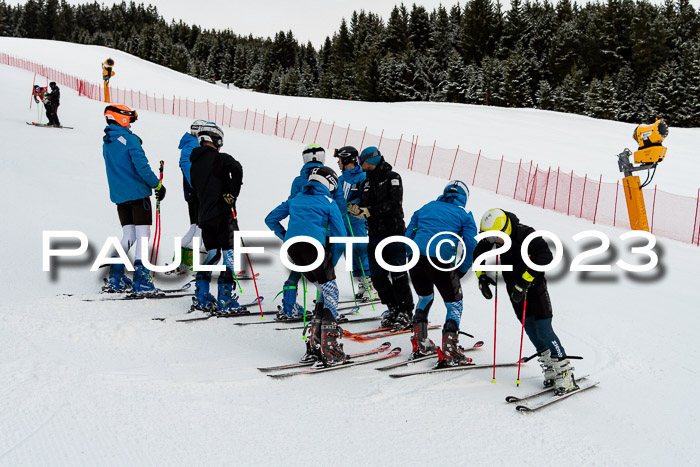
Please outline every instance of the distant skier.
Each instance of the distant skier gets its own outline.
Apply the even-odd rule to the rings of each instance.
[[[524,239],[535,230],[531,227],[520,223],[519,219],[512,213],[497,209],[491,209],[483,215],[480,225],[480,232],[499,231],[506,233],[512,241],[512,245],[507,252],[500,255],[501,265],[512,265],[513,271],[503,271],[503,276],[511,303],[520,323],[525,312],[524,329],[539,355],[538,359],[544,371],[544,387],[555,386],[555,394],[560,395],[578,388],[574,379],[573,371],[562,344],[552,328],[552,319],[553,313],[544,273],[528,268],[521,256],[521,249]],[[551,263],[553,257],[548,245],[541,237],[535,237],[528,247],[528,255],[533,264],[544,265]],[[484,272],[480,270],[477,274],[479,288],[486,299],[491,299],[493,295],[489,286],[496,283]],[[474,258],[493,248],[495,244],[503,244],[503,240],[496,237],[490,237],[479,242],[473,253]],[[528,302],[524,312],[524,300]]]
[[[203,265],[214,265],[222,258],[226,269],[220,273],[218,280],[218,296],[216,300],[209,292],[211,276],[211,271],[197,271],[195,280],[196,288],[192,308],[208,312],[219,312],[228,313],[247,310],[237,302],[238,297],[233,291],[233,236],[238,227],[233,213],[236,209],[236,200],[240,193],[242,184],[243,172],[241,164],[228,154],[219,152],[223,142],[224,132],[215,124],[210,122],[202,124],[197,131],[197,138],[201,146],[193,149],[190,155],[190,181],[199,202],[197,223],[202,231],[201,236],[208,253]]]
[[[366,175],[358,164],[358,150],[350,145],[335,150],[334,155],[338,160],[338,165],[342,173],[339,179],[339,190],[343,195],[347,204],[355,204],[359,203],[362,183],[366,180]],[[357,283],[356,300],[369,300],[373,288],[370,274],[366,243],[353,244],[353,276]],[[348,237],[367,237],[367,229],[366,220],[352,216],[346,215],[344,221]]]
[[[44,102],[46,110],[46,114],[48,119],[48,126],[53,126],[60,127],[61,125],[57,115],[57,111],[60,104],[60,89],[55,82],[51,81],[49,85],[51,92],[45,97]]]
[[[311,236],[326,247],[322,264],[312,271],[303,273],[304,277],[317,288],[321,297],[310,322],[310,333],[307,342],[307,351],[301,361],[321,360],[326,366],[341,363],[347,358],[339,341],[343,333],[337,325],[338,290],[328,236],[345,236],[345,229],[342,218],[331,195],[336,191],[338,184],[337,178],[333,170],[324,166],[312,168],[307,182],[302,188],[300,193],[279,205],[266,217],[266,222],[280,239],[285,241],[297,236]],[[289,256],[295,265],[306,266],[312,264],[317,258],[318,253],[315,247],[308,243],[300,242],[291,246],[288,251]],[[284,229],[280,222],[289,216],[288,229]]]
[[[135,255],[133,283],[125,275],[125,266],[121,264],[111,264],[108,283],[104,290],[108,292],[125,292],[131,287],[134,293],[152,294],[158,292],[152,281],[151,274],[142,263],[141,246],[143,239],[147,242],[150,237],[150,227],[152,223],[152,210],[150,196],[153,188],[158,200],[164,199],[166,190],[152,170],[142,148],[141,139],[130,131],[131,124],[137,120],[137,112],[124,105],[108,105],[104,112],[107,124],[103,141],[103,155],[105,162],[111,201],[117,204],[117,210],[123,230],[121,245],[126,253],[135,244]]]
[[[391,236],[403,236],[405,232],[404,214],[402,205],[403,199],[403,189],[400,175],[392,170],[392,166],[385,161],[378,148],[371,146],[363,150],[359,158],[361,165],[367,176],[363,183],[359,203],[348,205],[348,213],[360,219],[366,219],[369,237],[368,258],[373,284],[383,304],[387,305],[388,309],[383,316],[381,326],[402,330],[411,328],[413,314],[413,301],[408,272],[390,272],[382,268],[376,260],[376,248],[380,241]],[[392,242],[383,249],[383,258],[386,263],[393,266],[400,266],[406,264],[406,244]]]
[[[433,353],[437,350],[439,359],[438,366],[443,367],[461,365],[469,362],[458,343],[460,321],[463,309],[462,291],[460,280],[471,267],[473,251],[477,243],[474,238],[477,233],[476,225],[471,212],[466,210],[469,193],[467,185],[461,181],[451,181],[436,200],[430,202],[414,213],[407,228],[406,236],[415,241],[420,251],[420,260],[410,271],[410,276],[418,298],[413,324],[414,332],[411,340],[413,347],[413,359]],[[443,330],[442,347],[437,349],[433,341],[428,338],[428,315],[434,299],[434,286],[438,289],[447,309],[447,313]],[[457,270],[444,271],[454,267],[458,260],[457,253],[458,242],[455,235],[464,241],[464,260]]]
[[[181,240],[181,262],[174,272],[177,274],[185,274],[192,270],[193,262],[193,238],[197,237],[201,239],[201,229],[197,226],[198,210],[199,201],[191,185],[190,176],[190,171],[191,165],[190,156],[193,149],[200,146],[199,142],[196,135],[202,125],[208,123],[204,120],[196,120],[190,125],[190,130],[183,135],[179,143],[180,155],[179,163],[183,176],[183,192],[186,203],[187,201],[190,225],[188,230]]]
[[[303,165],[299,175],[293,180],[288,201],[298,195],[308,182],[308,178],[314,168],[323,167],[325,162],[325,152],[324,148],[317,144],[308,144],[302,151]],[[301,318],[304,314],[304,308],[297,303],[298,285],[302,273],[292,271],[283,285],[283,289],[282,308],[276,316],[276,320],[284,320]],[[337,208],[342,219],[346,216],[347,209],[343,194],[336,190],[332,197],[335,199]],[[342,250],[339,248],[335,248],[333,262],[335,264]],[[266,225],[272,230],[274,230],[274,223],[265,219]]]

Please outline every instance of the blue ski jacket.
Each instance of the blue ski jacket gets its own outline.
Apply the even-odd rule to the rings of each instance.
[[[338,190],[342,192],[347,204],[355,203],[359,204],[362,183],[366,180],[366,174],[362,169],[360,165],[348,170],[345,170],[339,178],[339,185]],[[348,236],[363,237],[367,236],[366,220],[357,218],[353,216],[346,215],[344,218]]]
[[[431,242],[432,237],[443,232],[450,232],[455,234],[463,240],[465,248],[465,259],[459,268],[459,272],[466,273],[473,263],[473,252],[477,243],[474,238],[477,234],[477,229],[472,213],[466,210],[466,195],[457,193],[448,193],[440,196],[434,201],[430,202],[414,213],[407,228],[406,237],[415,241],[420,251],[421,255],[448,260],[454,256],[458,262],[457,251],[458,240],[452,235],[446,233],[439,235]],[[445,242],[440,245],[440,256],[438,256],[438,245],[443,238],[451,240],[452,244]],[[430,242],[430,250],[427,249]]]
[[[104,130],[105,134],[103,141],[103,156],[105,161],[111,201],[118,204],[147,197],[152,194],[152,188],[156,188],[159,184],[159,180],[151,168],[142,147],[140,138],[134,134],[127,128],[114,124],[110,124]]]
[[[299,236],[309,236],[319,241],[322,245],[326,245],[326,238],[330,236],[345,236],[345,230],[342,219],[328,189],[320,183],[315,181],[308,182],[297,195],[281,204],[270,212],[265,220],[266,225],[283,241]],[[289,216],[288,228],[286,231],[280,222]]]
[[[310,175],[313,168],[324,166],[319,162],[310,162],[303,165],[298,176],[293,180],[290,195],[287,200],[291,199],[301,192],[308,182],[308,178]],[[342,218],[345,219],[347,215],[347,203],[341,190],[338,188],[332,196],[336,202],[336,205]]]
[[[182,137],[179,144],[178,149],[180,149],[180,156],[179,165],[182,171],[183,175],[186,179],[187,183],[191,185],[190,169],[191,167],[190,155],[193,149],[200,146],[197,138],[189,133],[185,133]]]

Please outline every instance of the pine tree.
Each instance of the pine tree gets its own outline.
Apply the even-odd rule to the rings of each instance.
[[[393,8],[387,23],[385,46],[387,52],[396,54],[404,52],[408,49],[409,41],[408,14],[405,7],[402,3],[401,6]]]
[[[549,83],[545,80],[541,80],[539,83],[539,87],[536,93],[537,108],[544,110],[554,110],[556,105],[556,97],[554,91]]]

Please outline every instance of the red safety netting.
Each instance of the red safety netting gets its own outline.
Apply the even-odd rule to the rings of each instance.
[[[460,179],[469,184],[545,209],[589,220],[594,223],[630,228],[623,185],[619,182],[615,183],[602,182],[602,177],[580,176],[560,168],[540,167],[534,162],[516,163],[490,158],[481,153],[472,153],[459,149],[447,149],[437,146],[436,141],[424,141],[412,134],[410,141],[402,135],[398,140],[368,133],[366,129],[358,130],[345,126],[293,116],[267,113],[256,109],[236,110],[226,104],[172,96],[173,97],[111,87],[111,101],[125,104],[132,108],[193,119],[204,119],[225,126],[288,139],[305,144],[316,143],[328,148],[350,145],[360,148],[374,146],[379,148],[387,161],[396,167],[446,179]],[[700,246],[700,189],[697,197],[687,197],[661,191],[654,188],[643,190],[650,230],[653,234]],[[92,83],[31,61],[0,53],[0,63],[34,72],[78,92],[79,96],[104,102],[103,85]]]

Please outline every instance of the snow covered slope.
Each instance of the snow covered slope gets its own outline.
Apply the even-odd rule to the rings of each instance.
[[[424,102],[389,104],[277,96],[215,86],[112,49],[60,42],[0,37],[0,51],[37,62],[97,83],[101,80],[101,63],[109,56],[115,60],[115,75],[110,85],[125,89],[148,91],[149,95],[180,96],[232,105],[237,110],[265,110],[269,116],[278,113],[334,123],[343,128],[350,124],[353,129],[378,135],[384,130],[385,137],[410,141],[413,135],[419,135],[419,144],[430,147],[435,140],[438,147],[455,148],[459,145],[462,150],[498,159],[503,155],[509,161],[533,161],[543,167],[561,167],[563,171],[573,170],[582,177],[586,174],[596,180],[601,173],[604,181],[614,182],[620,179],[615,156],[626,147],[634,149],[631,136],[635,125],[613,122],[557,112]],[[666,143],[669,151],[654,180],[663,191],[695,197],[700,186],[700,160],[695,156],[700,135],[700,129],[672,128]]]
[[[32,74],[0,65],[0,100],[7,111],[1,114],[3,182],[0,186],[3,257],[0,279],[3,294],[0,325],[0,465],[298,465],[303,464],[378,465],[457,464],[470,465],[544,465],[560,458],[573,465],[697,465],[700,408],[693,401],[700,377],[695,367],[700,356],[697,275],[699,248],[659,238],[660,266],[650,274],[626,274],[614,265],[612,273],[552,273],[549,279],[556,328],[569,354],[586,357],[575,364],[577,374],[592,374],[601,386],[536,414],[519,414],[504,402],[505,395],[530,393],[541,385],[540,369],[532,362],[523,367],[521,388],[515,388],[516,368],[499,369],[495,385],[488,370],[394,380],[368,366],[274,382],[255,367],[294,362],[304,350],[299,331],[274,331],[275,325],[237,327],[232,320],[212,320],[188,324],[173,322],[187,310],[189,299],[99,303],[55,296],[59,293],[91,294],[100,288],[102,273],[89,273],[90,261],[62,262],[53,274],[41,272],[41,236],[43,230],[81,230],[89,237],[93,256],[107,237],[121,235],[114,205],[109,202],[102,154],[103,105],[64,89],[59,117],[76,130],[41,129],[26,125],[37,113],[27,108]],[[238,205],[243,229],[264,229],[263,217],[287,195],[289,184],[300,167],[300,144],[227,129],[224,148],[244,164],[245,183]],[[185,233],[188,221],[181,190],[177,143],[190,121],[141,111],[133,130],[141,137],[153,168],[163,158],[168,195],[164,201],[161,258],[170,259],[173,236]],[[570,237],[591,227],[590,223],[529,206],[473,188],[469,207],[478,219],[484,210],[496,206],[516,212],[524,223],[556,233],[566,244],[565,266],[583,248]],[[487,344],[471,355],[479,364],[492,362],[494,303],[482,299],[471,273],[464,279],[465,305],[462,328]],[[81,50],[63,61],[67,72],[105,54],[96,48],[34,41],[17,41],[12,52],[32,59],[33,49]],[[406,216],[439,194],[445,181],[402,171],[406,192]],[[498,361],[516,360],[521,329],[503,298],[498,313]],[[269,255],[253,256],[268,310],[286,275],[268,244]],[[327,108],[361,125],[367,104],[280,98],[278,107],[296,102],[317,114]],[[617,240],[622,230],[597,226],[612,239],[614,249],[601,260],[637,262],[628,244]],[[568,122],[593,122],[610,135],[618,124],[556,114],[558,133],[579,131]],[[164,71],[161,79],[192,97],[203,84]],[[395,106],[419,119],[423,108],[448,109],[459,107],[425,105],[379,106],[393,115]],[[153,65],[133,60],[145,82],[161,72]],[[525,126],[535,112],[496,110]],[[422,120],[421,132],[446,132],[442,120]],[[244,106],[275,97],[237,91],[234,100],[250,99]],[[341,263],[338,272],[342,297],[352,293]],[[437,299],[430,320],[441,325],[446,312]],[[410,348],[408,336],[389,339],[407,355]],[[348,352],[370,349],[374,343],[345,342]],[[184,284],[185,278],[169,281],[158,275],[155,283],[168,287]],[[347,325],[349,331],[369,330],[372,323]],[[243,282],[245,300],[255,295],[252,284]],[[366,307],[359,316],[379,314]],[[534,352],[527,342],[523,353]]]

